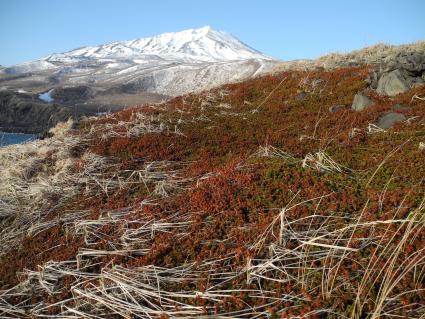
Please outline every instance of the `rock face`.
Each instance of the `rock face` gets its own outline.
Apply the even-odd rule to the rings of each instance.
[[[85,86],[77,86],[73,87],[58,87],[53,90],[51,95],[54,100],[64,104],[72,103],[74,104],[78,102],[83,102],[86,100],[91,98],[94,94],[93,90],[89,87]]]
[[[385,64],[381,66],[381,70],[378,83],[377,84],[377,92],[382,95],[393,96],[405,92],[414,87],[420,86],[425,84],[425,52],[401,52]]]
[[[351,108],[356,111],[360,111],[365,109],[373,105],[373,101],[368,97],[360,93],[359,93],[355,95]]]
[[[384,73],[379,79],[377,88],[377,92],[382,95],[394,96],[398,94],[403,93],[409,90],[410,86],[406,77],[403,73],[401,69],[397,69],[388,73]]]
[[[58,122],[65,121],[70,118],[78,118],[83,114],[94,115],[96,111],[89,112],[80,108],[75,108],[69,107],[55,103],[51,104],[44,103],[40,101],[34,96],[4,90],[0,92],[0,130],[10,132],[35,133],[40,133],[56,125]]]
[[[425,55],[421,52],[402,52],[397,55],[395,59],[389,62],[388,67],[394,69],[400,68],[409,72],[413,75],[420,76],[425,69]]]
[[[393,127],[396,123],[405,121],[407,117],[403,114],[394,112],[389,112],[379,118],[376,124],[379,127],[383,129],[388,129]]]

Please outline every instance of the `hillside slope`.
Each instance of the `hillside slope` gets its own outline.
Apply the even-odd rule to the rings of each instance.
[[[85,120],[74,130],[71,122],[57,127],[51,139],[1,149],[0,208],[0,316],[7,318],[41,318],[51,316],[67,318],[423,318],[425,314],[425,155],[425,85],[418,86],[394,97],[380,95],[368,88],[366,80],[372,72],[367,66],[305,72],[294,71],[270,75],[196,94],[185,95],[161,104],[133,108],[107,116]],[[359,91],[372,101],[366,110],[355,111],[349,107]],[[382,124],[383,117],[399,114],[387,127]]]

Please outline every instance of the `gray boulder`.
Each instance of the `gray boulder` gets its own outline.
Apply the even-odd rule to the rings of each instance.
[[[393,127],[395,123],[400,122],[402,122],[406,120],[406,116],[404,114],[393,112],[389,112],[379,118],[376,124],[379,127],[383,129],[388,129]]]
[[[378,81],[377,92],[382,95],[394,96],[398,94],[403,93],[409,90],[410,86],[408,81],[404,73],[400,69],[396,69],[396,70],[383,74]]]
[[[359,93],[355,95],[351,108],[356,111],[360,111],[369,107],[372,105],[373,105],[373,101],[368,97],[360,93]]]

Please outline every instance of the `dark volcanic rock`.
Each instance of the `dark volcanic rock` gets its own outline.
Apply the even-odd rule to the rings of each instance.
[[[374,103],[370,98],[360,93],[359,93],[355,95],[351,108],[356,111],[360,111],[369,107]]]
[[[387,129],[391,128],[398,122],[402,122],[406,120],[406,116],[403,114],[394,112],[390,112],[385,114],[379,118],[376,124],[379,127],[383,129]]]
[[[346,108],[346,106],[344,105],[334,105],[330,107],[329,108],[329,112],[333,113],[337,112]]]
[[[65,121],[76,114],[72,108],[70,108],[56,104],[47,104],[38,102],[36,98],[26,94],[20,94],[5,90],[0,92],[0,130],[12,132],[35,133],[39,133],[54,126],[61,121]]]

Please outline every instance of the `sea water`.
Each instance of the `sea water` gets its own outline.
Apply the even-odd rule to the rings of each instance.
[[[0,132],[0,147],[1,147],[13,144],[18,144],[22,143],[36,139],[36,135],[32,134],[12,133],[10,133]]]

